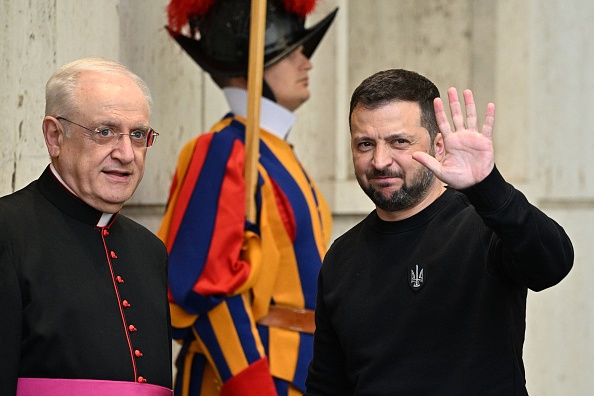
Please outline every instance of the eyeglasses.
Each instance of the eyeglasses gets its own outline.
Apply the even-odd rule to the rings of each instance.
[[[134,130],[130,133],[118,133],[108,127],[100,127],[93,129],[88,128],[72,121],[61,116],[56,117],[56,119],[63,120],[78,126],[88,131],[93,133],[92,140],[101,145],[115,145],[123,135],[129,136],[131,143],[135,146],[141,148],[147,148],[152,146],[159,134],[151,128]]]

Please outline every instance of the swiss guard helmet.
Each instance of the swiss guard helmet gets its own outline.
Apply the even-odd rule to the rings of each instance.
[[[251,0],[172,0],[167,8],[169,24],[167,28],[170,34],[198,65],[214,78],[247,76],[248,66]],[[338,10],[337,8],[312,27],[305,29],[305,16],[315,8],[315,0],[267,0],[264,52],[264,69],[276,63],[303,45],[303,54],[310,58],[331,24]],[[189,36],[181,33],[189,24]]]

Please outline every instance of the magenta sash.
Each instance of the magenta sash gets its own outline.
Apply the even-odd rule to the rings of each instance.
[[[111,395],[124,396],[170,396],[174,393],[170,389],[160,386],[151,384],[119,381],[76,379],[34,378],[19,378],[18,381],[16,396],[72,396],[76,395],[95,396],[107,396]]]

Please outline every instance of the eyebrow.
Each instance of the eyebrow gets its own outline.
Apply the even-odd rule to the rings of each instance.
[[[381,138],[381,140],[390,141],[404,138],[409,139],[409,140],[413,138],[413,135],[409,133],[404,132],[400,132],[398,133],[394,133],[387,136]],[[374,137],[371,137],[367,134],[355,133],[353,137],[353,139],[360,140],[378,140]]]
[[[391,140],[405,138],[409,138],[413,135],[412,134],[405,132],[398,132],[400,133],[395,133],[387,136],[386,135],[385,140]]]
[[[97,125],[105,127],[107,127],[115,129],[121,129],[122,124],[114,121],[109,120],[107,121],[98,121]],[[147,131],[152,127],[141,124],[143,125],[128,128],[132,131],[141,130]]]

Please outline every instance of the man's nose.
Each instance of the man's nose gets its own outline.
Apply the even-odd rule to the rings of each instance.
[[[382,144],[378,144],[375,148],[373,154],[372,162],[373,166],[377,169],[384,169],[390,166],[393,161],[392,152],[389,148]]]
[[[123,163],[128,163],[134,161],[134,146],[131,139],[131,135],[124,133],[119,135],[114,147],[112,154],[113,157],[119,159]]]

